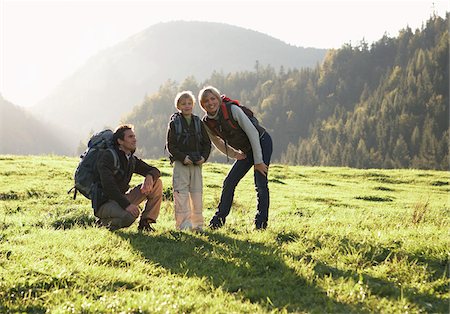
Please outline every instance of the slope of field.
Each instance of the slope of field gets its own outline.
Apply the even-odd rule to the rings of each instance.
[[[253,230],[252,222],[255,212],[255,197],[252,174],[247,175],[239,186],[227,224],[221,230],[196,233],[175,231],[171,195],[171,169],[168,160],[148,161],[162,170],[165,198],[155,233],[137,233],[137,223],[126,229],[113,232],[97,227],[87,200],[80,196],[74,201],[67,191],[73,183],[72,177],[77,158],[18,156],[2,155],[0,159],[0,306],[0,312],[47,312],[200,313],[359,312],[397,313],[410,312],[448,313],[449,289],[448,273],[450,210],[448,204],[449,172],[414,170],[362,170],[343,168],[272,165],[270,173],[271,208],[269,228],[262,232]],[[204,167],[204,214],[207,222],[213,214],[220,194],[222,181],[230,165],[207,163]],[[141,179],[135,178],[132,183],[139,183]]]

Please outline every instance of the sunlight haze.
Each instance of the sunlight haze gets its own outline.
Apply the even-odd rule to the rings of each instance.
[[[409,26],[414,30],[419,27],[434,13],[444,17],[449,8],[447,1],[250,1],[70,1],[40,1],[0,0],[0,94],[6,99],[20,106],[32,106],[51,93],[56,86],[80,67],[92,56],[157,23],[177,20],[219,22],[237,26],[261,32],[295,46],[321,48],[338,48],[346,43],[357,44],[364,38],[369,44],[380,39],[385,33],[394,38],[402,28]]]

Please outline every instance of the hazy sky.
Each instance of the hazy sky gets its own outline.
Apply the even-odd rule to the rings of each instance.
[[[171,0],[111,1],[107,0],[85,1],[0,0],[0,93],[8,100],[19,106],[31,106],[46,96],[64,79],[69,76],[91,56],[157,23],[178,20],[186,20],[220,22],[243,27],[264,33],[295,46],[323,48],[338,48],[347,43],[357,44],[364,38],[369,44],[380,39],[385,32],[392,37],[398,36],[398,31],[408,25],[414,30],[420,27],[434,12],[443,17],[449,9],[449,1],[408,1],[404,0],[376,1],[363,0],[355,1],[289,1],[239,0],[177,1]]]

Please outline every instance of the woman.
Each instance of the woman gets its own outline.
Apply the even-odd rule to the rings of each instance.
[[[247,115],[248,109],[240,106],[238,102],[221,95],[218,89],[212,86],[207,86],[200,91],[198,98],[202,108],[206,113],[202,120],[205,124],[209,136],[214,145],[224,154],[236,159],[231,169],[224,180],[221,198],[216,212],[209,225],[213,230],[223,226],[230,211],[234,196],[236,186],[249,170],[254,166],[254,180],[257,193],[257,211],[254,222],[256,229],[266,229],[268,220],[269,200],[269,192],[267,175],[273,148],[271,137],[252,115]]]

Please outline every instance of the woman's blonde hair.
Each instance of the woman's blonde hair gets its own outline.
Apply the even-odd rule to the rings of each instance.
[[[181,99],[190,98],[191,98],[194,107],[195,103],[195,98],[194,94],[190,91],[180,91],[176,96],[174,102],[176,108],[179,109],[178,106]]]
[[[220,92],[216,87],[210,86],[206,86],[200,90],[198,97],[200,104],[202,107],[203,109],[203,104],[202,104],[208,93],[210,93],[214,95],[219,101],[221,100],[221,96]]]

